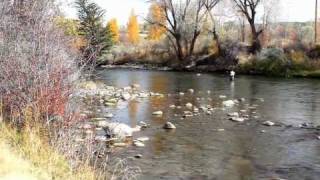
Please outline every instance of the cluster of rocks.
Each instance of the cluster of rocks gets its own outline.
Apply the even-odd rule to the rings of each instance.
[[[88,81],[80,84],[75,96],[82,98],[83,102],[87,105],[90,104],[94,104],[103,105],[109,107],[114,107],[119,106],[124,103],[131,100],[149,98],[147,97],[155,96],[164,97],[164,95],[159,93],[147,92],[140,90],[141,86],[138,84],[133,84],[130,86],[125,87],[121,88],[117,88],[113,86],[108,86],[102,83],[98,83],[90,81]]]

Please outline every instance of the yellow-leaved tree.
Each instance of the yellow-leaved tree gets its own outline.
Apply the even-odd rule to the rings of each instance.
[[[128,37],[129,42],[133,44],[137,44],[139,41],[139,30],[140,32],[139,27],[139,25],[137,17],[134,12],[133,9],[129,18],[129,21],[127,25]]]
[[[118,43],[119,41],[119,36],[120,38],[119,32],[119,28],[118,23],[116,18],[111,19],[108,23],[107,26],[111,32],[112,37],[112,41],[115,43]]]
[[[165,12],[164,11],[157,3],[153,3],[150,7],[149,12],[149,18],[151,22],[156,22],[149,26],[148,39],[157,41],[161,39],[162,35],[166,32],[166,30],[163,26],[157,25],[160,24],[166,24]]]

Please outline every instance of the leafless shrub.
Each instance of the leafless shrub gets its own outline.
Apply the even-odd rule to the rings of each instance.
[[[30,111],[36,111],[41,114],[42,123],[48,123],[55,116],[66,118],[66,106],[73,82],[77,77],[79,70],[75,61],[75,56],[68,46],[70,39],[65,36],[61,30],[56,27],[53,20],[58,13],[58,9],[55,4],[54,0],[41,1],[39,0],[30,0],[26,1],[22,0],[0,0],[0,93],[3,100],[6,115],[11,118],[13,122],[23,124],[24,119],[22,117],[23,112],[27,109]]]

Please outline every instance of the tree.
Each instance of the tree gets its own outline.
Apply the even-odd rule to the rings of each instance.
[[[132,10],[127,27],[128,33],[127,31],[128,35],[128,38],[129,42],[133,44],[137,44],[139,41],[139,33],[140,33],[138,20],[136,15],[135,14],[133,10]]]
[[[210,10],[211,11],[214,6],[212,6],[208,9],[206,8],[206,4],[217,4],[218,0],[184,0],[180,1],[170,0],[156,0],[152,1],[155,2],[163,9],[166,21],[166,23],[161,22],[153,21],[149,19],[148,22],[152,24],[156,24],[164,28],[168,34],[168,38],[175,51],[177,58],[182,62],[187,60],[187,62],[193,61],[192,57],[194,54],[194,50],[196,42],[198,38],[202,31],[201,27],[206,19],[206,16]]]
[[[149,17],[151,21],[156,22],[160,22],[158,23],[164,24],[166,23],[165,14],[164,10],[156,3],[153,3],[150,7]],[[166,32],[165,28],[162,27],[157,24],[151,24],[149,27],[148,37],[150,40],[154,40],[157,41],[161,39],[162,35]]]
[[[259,39],[259,37],[263,31],[263,29],[257,30],[255,22],[257,13],[256,11],[258,6],[261,2],[261,0],[231,0],[233,1],[240,12],[242,14],[245,16],[250,26],[251,30],[251,50],[250,48],[251,53],[256,53],[256,52],[261,50],[261,43]]]
[[[79,34],[85,38],[87,45],[82,49],[83,57],[85,61],[84,64],[96,65],[98,60],[100,60],[106,52],[112,45],[112,38],[111,33],[109,29],[103,27],[103,19],[105,11],[101,9],[98,5],[94,3],[89,0],[76,0],[76,7],[78,11],[78,17],[80,21],[79,30]]]
[[[119,41],[119,36],[120,38],[119,32],[119,28],[118,24],[117,19],[114,18],[112,19],[108,22],[107,27],[110,31],[112,35],[112,39],[114,43],[118,43]]]
[[[315,0],[315,26],[314,24],[315,31],[315,35],[314,39],[315,45],[317,42],[317,40],[318,36],[317,38],[318,34],[317,29],[318,21],[317,23],[318,19],[318,0]]]

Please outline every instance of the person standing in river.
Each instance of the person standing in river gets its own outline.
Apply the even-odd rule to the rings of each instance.
[[[230,81],[234,81],[235,77],[235,73],[232,69],[230,72],[230,76],[228,77],[230,77]]]

